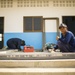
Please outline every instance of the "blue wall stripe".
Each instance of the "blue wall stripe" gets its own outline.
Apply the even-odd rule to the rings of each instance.
[[[56,39],[57,33],[55,32],[47,32],[46,35],[46,43],[50,42],[51,43],[56,43],[57,42]]]
[[[36,32],[38,33],[33,32],[35,33],[5,33],[4,36],[4,46],[6,46],[6,43],[8,39],[13,38],[19,38],[25,40],[27,46],[28,45],[34,46],[35,49],[42,49],[42,32]]]
[[[6,43],[8,39],[13,38],[19,38],[25,40],[27,46],[28,45],[34,46],[34,48],[38,50],[38,49],[42,49],[42,32],[26,32],[24,33],[4,33],[4,46],[6,46]],[[56,43],[56,32],[47,32],[46,35],[46,44],[48,42],[52,43]]]

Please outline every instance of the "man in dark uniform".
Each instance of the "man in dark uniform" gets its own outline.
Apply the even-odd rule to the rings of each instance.
[[[21,50],[21,46],[24,46],[25,45],[25,41],[21,39],[17,38],[12,38],[8,40],[7,43],[8,49],[16,49]]]
[[[54,48],[54,52],[56,49],[60,49],[61,52],[75,52],[75,39],[74,34],[70,31],[68,31],[67,26],[65,24],[61,24],[59,27],[59,29],[61,32],[61,37],[57,36],[56,41],[57,39],[57,44]]]

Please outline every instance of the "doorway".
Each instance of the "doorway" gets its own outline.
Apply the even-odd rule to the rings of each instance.
[[[58,30],[59,24],[59,18],[44,18],[43,21],[44,26],[43,27],[43,48],[45,44],[49,42],[52,43],[56,43],[56,36],[59,35],[57,36],[61,35],[59,33],[59,28]]]
[[[68,26],[68,30],[71,31],[75,36],[75,16],[62,16],[62,22],[66,24]]]
[[[4,28],[4,17],[0,17],[0,49],[4,48],[3,47],[3,40]]]

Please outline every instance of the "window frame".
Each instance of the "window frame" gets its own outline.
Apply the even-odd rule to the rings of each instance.
[[[24,16],[23,19],[23,32],[43,32],[43,16]],[[24,19],[26,18],[32,18],[32,30],[25,30],[25,24],[24,21],[25,23]],[[41,30],[34,30],[34,18],[41,18]]]

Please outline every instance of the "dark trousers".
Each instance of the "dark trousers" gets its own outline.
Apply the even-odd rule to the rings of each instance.
[[[58,48],[59,48],[61,52],[75,52],[75,48],[74,48],[68,44],[65,44],[60,41],[57,41]]]
[[[9,49],[17,49],[16,45],[14,43],[10,42],[8,42],[7,45]]]

